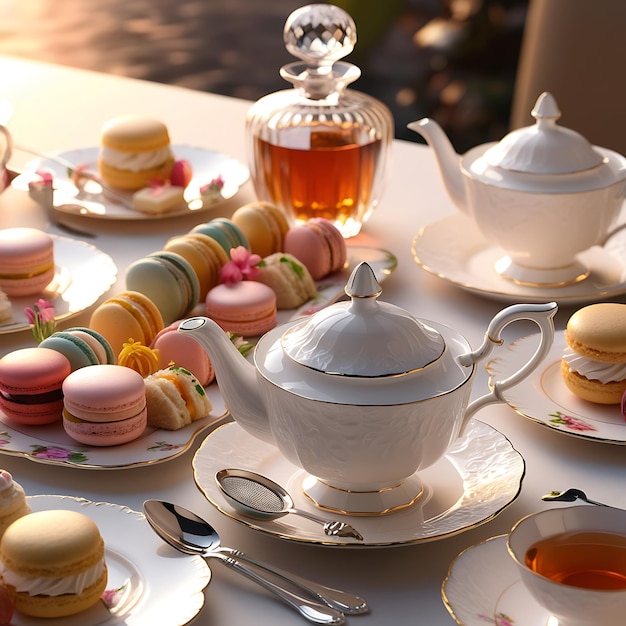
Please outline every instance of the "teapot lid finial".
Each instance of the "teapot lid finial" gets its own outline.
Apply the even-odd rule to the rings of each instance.
[[[370,265],[365,262],[361,262],[353,271],[346,285],[345,290],[346,294],[353,298],[364,298],[377,297],[382,293],[382,289]]]
[[[532,114],[536,121],[534,125],[518,129],[509,133],[498,143],[486,150],[484,157],[488,165],[509,171],[531,174],[567,174],[581,172],[595,168],[603,163],[603,157],[584,137],[575,131],[556,124],[561,114],[555,99],[550,93],[544,92],[538,98],[532,110]]]
[[[539,97],[530,113],[536,120],[543,119],[551,119],[555,121],[561,117],[561,112],[555,99],[549,92],[543,92]]]
[[[351,298],[351,302],[340,302],[325,308],[291,327],[281,337],[282,350],[294,361],[311,369],[327,374],[370,378],[400,375],[420,370],[437,361],[445,352],[445,339],[435,328],[418,320],[406,311],[394,305],[376,300],[383,291],[370,265],[362,261],[353,271],[344,290]]]

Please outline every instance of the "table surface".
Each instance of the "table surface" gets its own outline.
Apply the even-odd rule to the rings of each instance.
[[[476,417],[503,433],[526,460],[526,470],[519,497],[493,520],[455,536],[431,542],[385,548],[346,549],[297,544],[262,534],[226,517],[209,504],[194,483],[191,462],[199,441],[183,455],[166,463],[116,471],[90,471],[35,463],[25,458],[2,456],[0,465],[10,471],[29,494],[66,494],[125,505],[139,511],[145,498],[159,498],[179,503],[201,514],[218,528],[224,544],[334,586],[346,588],[363,596],[372,608],[370,614],[348,618],[349,623],[366,625],[417,624],[446,626],[454,623],[441,600],[441,585],[452,559],[465,548],[505,532],[523,515],[549,507],[540,497],[551,490],[578,487],[597,500],[626,508],[626,448],[567,436],[521,417],[506,405],[494,405],[481,410]],[[8,58],[0,58],[0,97],[9,100],[15,109],[7,124],[17,143],[52,153],[98,144],[100,125],[117,114],[140,113],[158,117],[167,123],[173,142],[225,152],[245,162],[244,120],[249,102],[168,86]],[[411,241],[423,225],[455,211],[447,197],[430,150],[423,145],[394,141],[390,179],[382,201],[363,230],[351,243],[388,249],[398,257],[398,270],[384,282],[383,299],[405,308],[418,317],[439,320],[463,333],[475,348],[480,344],[488,322],[505,304],[464,291],[422,270],[412,258]],[[205,592],[206,602],[195,623],[199,625],[270,624],[276,626],[306,623],[290,609],[224,567],[213,566],[213,578]],[[119,270],[112,292],[124,290],[124,270],[132,261],[159,248],[172,235],[188,231],[199,219],[195,218],[133,222],[98,221],[94,245],[112,256]],[[40,207],[11,188],[0,197],[0,227],[22,225],[47,226]],[[228,215],[239,206],[255,198],[251,183],[247,183],[237,196],[209,216]],[[29,333],[0,336],[0,354],[29,343]],[[484,393],[487,377],[481,365],[474,383],[473,397]],[[556,318],[557,329],[563,328],[573,308],[561,308]],[[31,158],[16,151],[10,165],[19,168]],[[75,322],[88,322],[88,311]]]

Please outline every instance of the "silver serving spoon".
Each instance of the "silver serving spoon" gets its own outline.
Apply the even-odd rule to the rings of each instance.
[[[215,478],[219,488],[229,503],[242,514],[261,519],[273,520],[289,514],[294,514],[322,524],[325,534],[329,536],[352,537],[362,542],[363,536],[348,523],[335,520],[328,521],[310,513],[294,507],[293,499],[284,488],[268,478],[250,471],[241,469],[224,469],[217,472]]]
[[[362,598],[351,593],[329,587],[300,577],[255,560],[240,551],[220,545],[219,535],[208,522],[181,506],[156,500],[147,500],[143,506],[146,517],[150,525],[162,539],[180,551],[189,554],[199,555],[207,558],[214,557],[264,586],[265,578],[249,570],[242,562],[280,579],[298,592],[284,590],[289,596],[283,597],[283,586],[270,581],[271,590],[298,610],[308,619],[317,615],[317,620],[313,623],[343,623],[343,613],[357,614],[368,612],[368,606]],[[301,592],[307,594],[311,599],[300,597]],[[305,608],[301,608],[297,603],[305,602]]]
[[[562,492],[558,491],[553,491],[545,495],[540,498],[545,501],[573,502],[577,500],[581,500],[589,504],[598,506],[609,507],[609,505],[589,499],[583,491],[572,488]]]

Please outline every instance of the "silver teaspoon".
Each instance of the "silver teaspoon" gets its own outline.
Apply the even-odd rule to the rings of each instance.
[[[285,489],[267,477],[242,469],[224,469],[217,472],[215,478],[219,488],[229,503],[242,514],[261,519],[273,520],[289,514],[295,514],[319,523],[323,525],[324,533],[329,536],[352,537],[362,542],[363,537],[356,529],[346,522],[334,520],[326,520],[308,512],[295,508],[292,498]]]
[[[144,512],[150,525],[162,539],[177,549],[188,554],[200,555],[206,558],[215,557],[244,574],[240,560],[278,578],[324,605],[313,604],[318,611],[328,607],[344,613],[356,614],[368,612],[368,606],[362,598],[351,593],[329,587],[300,577],[255,560],[240,551],[220,545],[219,535],[208,522],[181,506],[156,500],[147,500],[144,504]],[[318,623],[344,623],[323,621]]]
[[[577,500],[581,500],[589,504],[599,506],[608,507],[609,505],[589,499],[583,491],[572,488],[563,491],[553,491],[545,495],[540,498],[545,501],[573,502]]]

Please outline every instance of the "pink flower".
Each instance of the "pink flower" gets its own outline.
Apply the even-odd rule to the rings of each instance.
[[[40,178],[40,182],[46,185],[52,185],[53,181],[53,177],[52,173],[48,170],[44,169],[39,169],[34,173]]]
[[[228,285],[233,285],[245,279],[254,279],[258,274],[260,270],[257,266],[262,260],[260,255],[251,253],[248,249],[243,246],[239,246],[230,250],[231,261],[227,262],[220,270],[220,278],[222,282]]]
[[[32,329],[33,337],[39,343],[55,332],[56,327],[55,316],[55,312],[53,304],[46,300],[40,298],[32,307],[27,307],[23,310]]]
[[[548,415],[553,418],[549,421],[555,424],[562,425],[572,430],[580,432],[597,430],[594,426],[578,418],[564,414],[559,411]]]
[[[42,447],[34,451],[32,455],[38,458],[53,460],[65,460],[69,457],[69,452],[62,448],[54,446],[49,446],[47,447]]]

